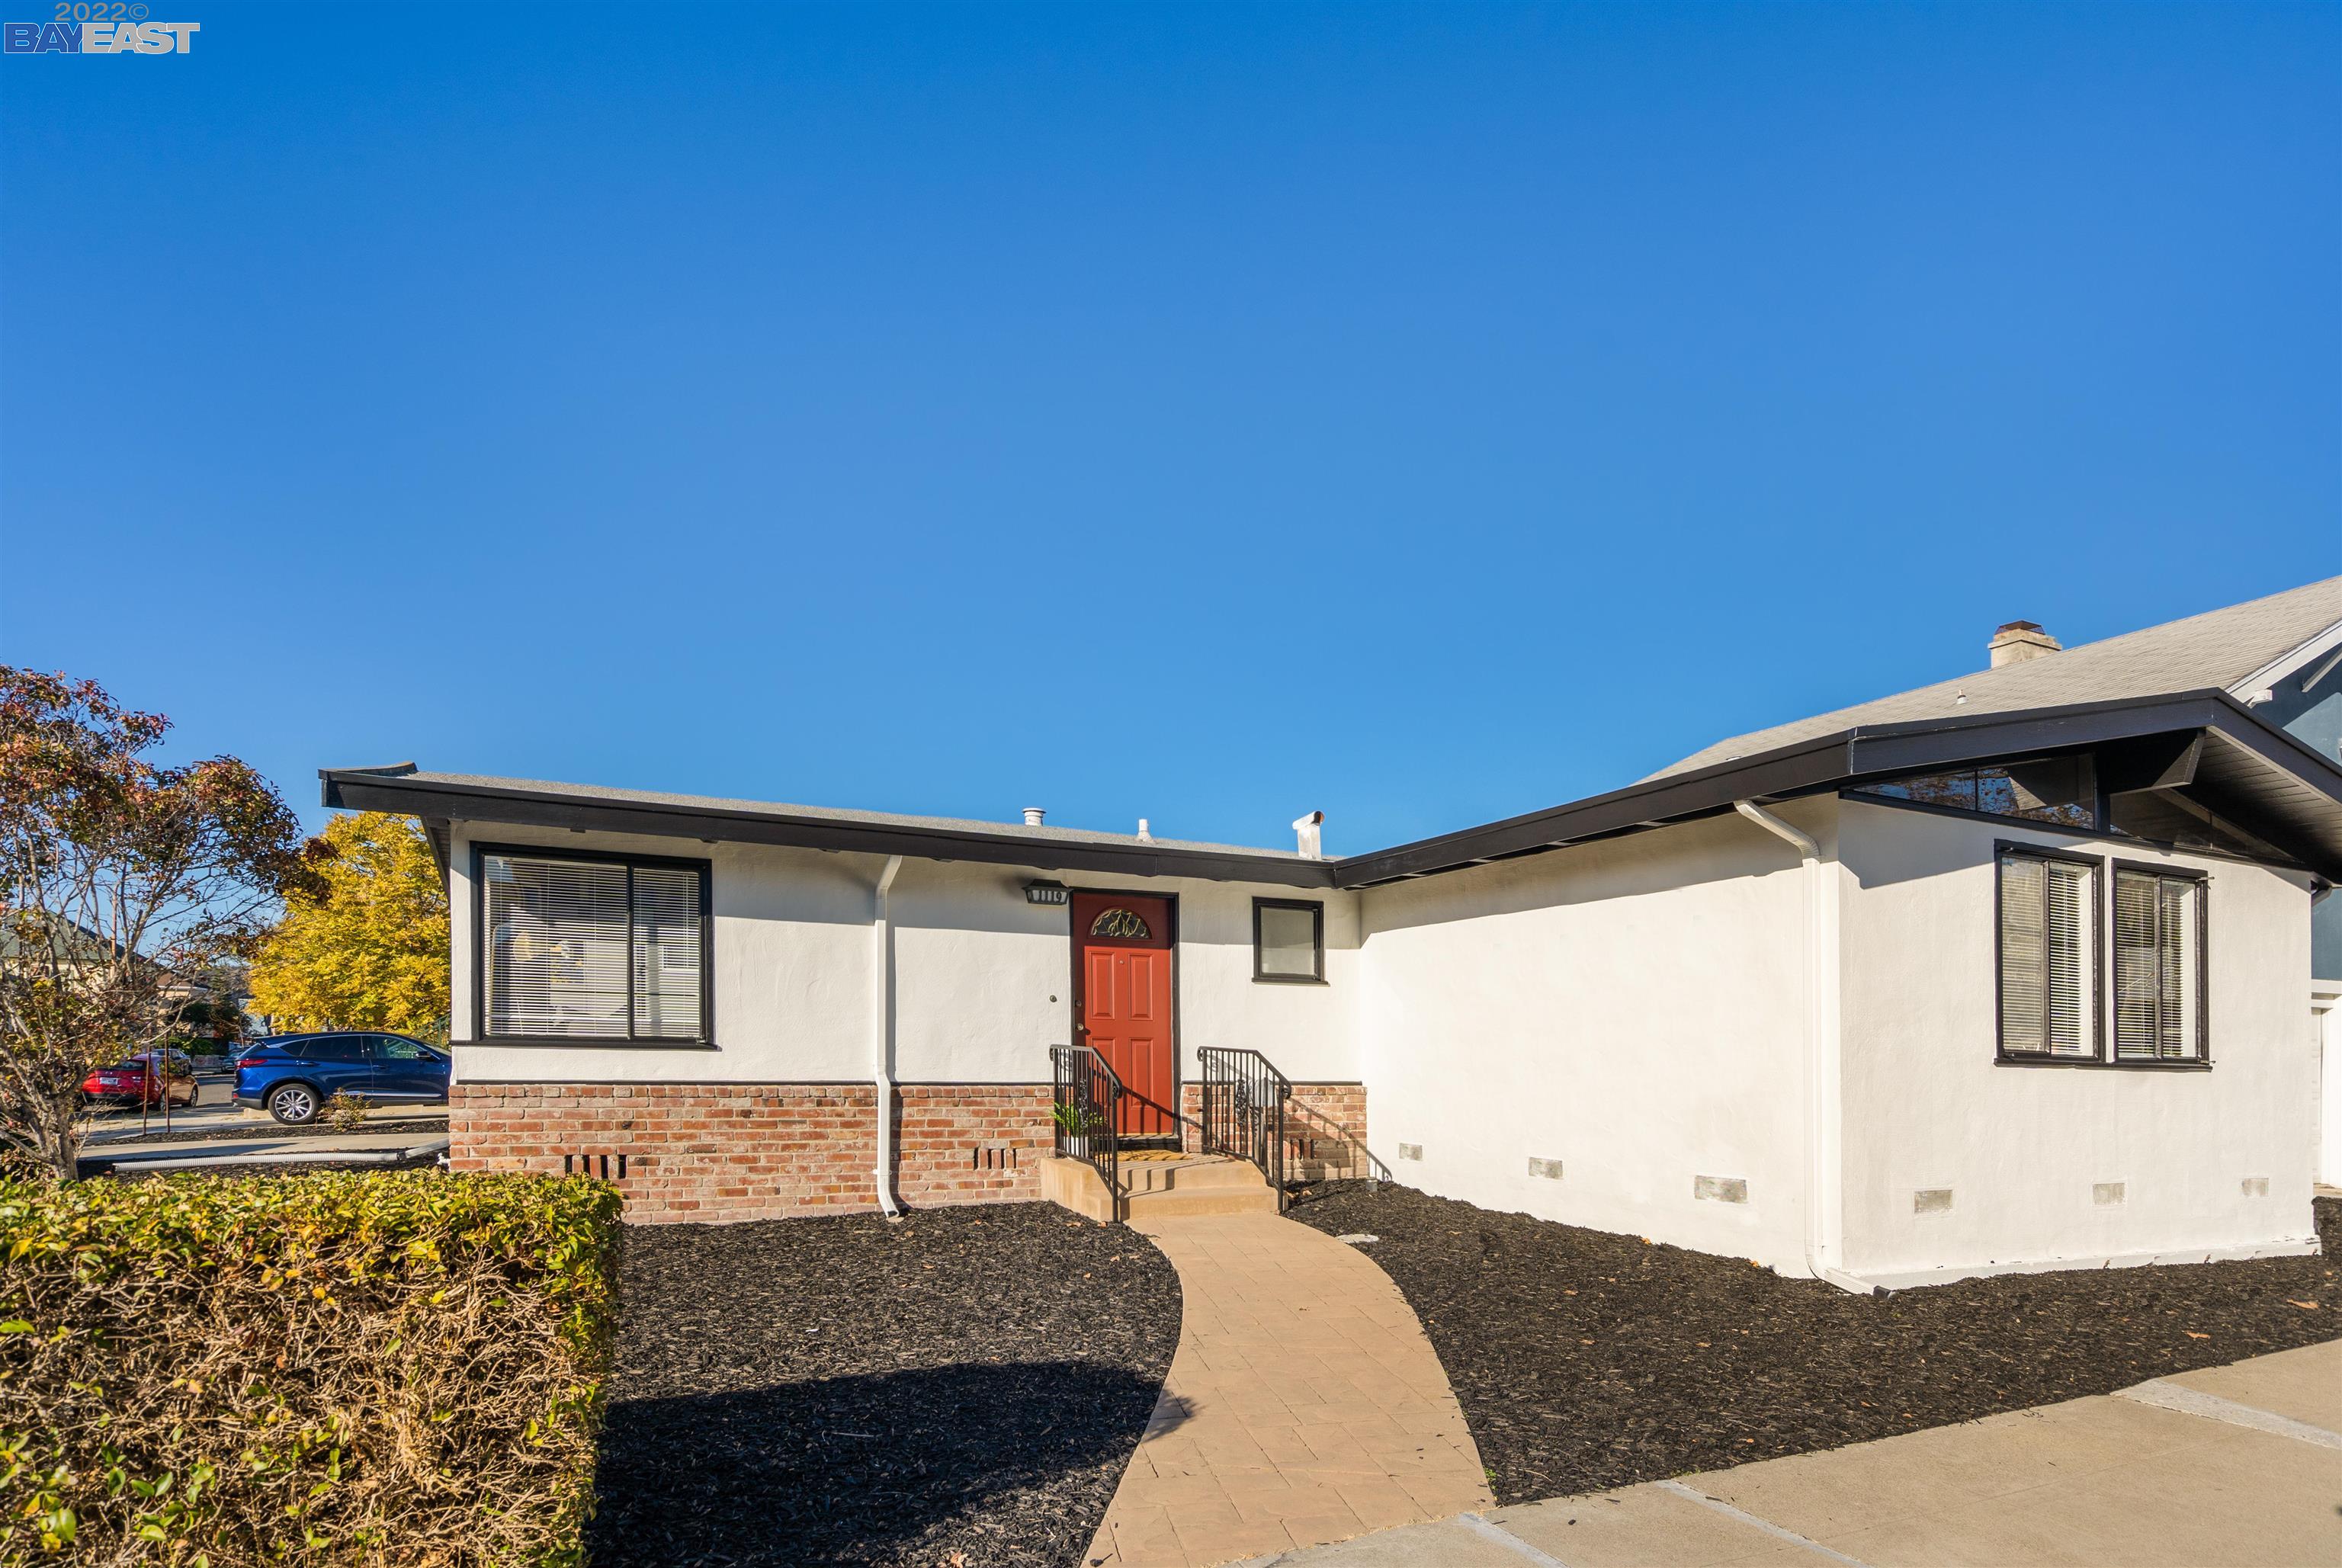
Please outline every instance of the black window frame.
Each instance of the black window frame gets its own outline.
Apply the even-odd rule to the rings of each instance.
[[[665,856],[522,844],[476,843],[471,846],[472,952],[472,1040],[464,1043],[485,1046],[554,1047],[642,1050],[708,1050],[716,1048],[714,925],[711,859]],[[695,1039],[615,1036],[492,1034],[486,1030],[486,964],[489,939],[485,861],[489,854],[566,862],[658,869],[696,871],[700,883],[700,1033]],[[630,964],[629,990],[629,1026],[635,1011]],[[633,909],[631,874],[628,904]]]
[[[2192,881],[2197,884],[2195,930],[2196,962],[2195,1055],[2187,1058],[2121,1057],[2114,1015],[2113,973],[2110,968],[2107,1014],[2108,1055],[2112,1065],[2133,1069],[2182,1071],[2208,1069],[2212,1064],[2209,1013],[2208,928],[2212,875],[2204,868],[2170,865],[2114,857],[2109,863],[2108,894],[2111,901],[2115,878],[2125,872],[2163,879]],[[2110,950],[2114,936],[2110,901],[2107,938]]]
[[[2007,1065],[2103,1066],[2107,1064],[2105,979],[2107,879],[2104,858],[2017,840],[1996,840],[1993,848],[1993,994],[1996,1063]],[[2050,1052],[2012,1051],[2006,1038],[2005,866],[2011,855],[2085,866],[2090,871],[2089,905],[2092,911],[2089,996],[2091,1008],[2090,1055],[2059,1055]]]
[[[1252,901],[1252,931],[1255,984],[1326,984],[1325,905],[1322,901],[1256,897]],[[1309,911],[1313,923],[1313,973],[1308,974],[1276,974],[1265,972],[1262,920],[1263,911],[1269,908]]]
[[[2070,1068],[2137,1072],[2204,1072],[2213,1067],[2209,1025],[2208,933],[2209,890],[2215,877],[2202,867],[2164,865],[2107,855],[2094,855],[2020,840],[1997,839],[1993,845],[1994,879],[1992,902],[1994,993],[1995,1065],[2027,1068]],[[2002,965],[2001,882],[2003,857],[2010,853],[2089,865],[2093,872],[2093,984],[2096,1029],[2095,1055],[2058,1056],[2045,1053],[2010,1052],[2006,1045],[2001,1002]],[[2111,964],[2113,874],[2119,869],[2194,879],[2201,884],[2197,926],[2198,1055],[2193,1059],[2120,1058],[2115,1053]],[[2055,824],[2042,824],[2040,827],[2056,832]]]
[[[2001,763],[1981,763],[1933,774],[1896,774],[1842,785],[1837,792],[1840,797],[1900,809],[1921,811],[2036,831],[2046,831],[2100,838],[2107,836],[2111,800],[2099,769],[2097,751],[2035,754]],[[2087,823],[1987,810],[1982,807],[1910,798],[1882,793],[1885,789],[1921,778],[1981,777],[1986,772],[2006,774],[2019,766],[2074,760],[2087,761],[2093,777]]]

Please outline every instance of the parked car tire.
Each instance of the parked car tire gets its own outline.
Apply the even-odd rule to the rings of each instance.
[[[282,1084],[271,1092],[267,1100],[267,1107],[271,1115],[281,1124],[291,1125],[305,1124],[315,1120],[322,1111],[322,1100],[317,1091],[306,1084],[297,1083]]]

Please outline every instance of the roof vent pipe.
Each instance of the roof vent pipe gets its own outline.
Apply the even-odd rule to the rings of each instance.
[[[1046,814],[1045,808],[1034,806],[1024,807],[1022,813],[1025,824],[1033,827],[1042,826]]]
[[[2027,621],[2015,621],[1999,625],[1988,645],[1990,666],[1995,669],[2044,656],[2062,650],[2062,644],[2037,624]]]
[[[1292,824],[1296,833],[1298,854],[1304,857],[1314,859],[1321,858],[1321,825],[1325,816],[1322,811],[1315,811],[1295,821]]]
[[[1152,842],[1148,819],[1143,817],[1138,819],[1136,837],[1141,842]]]

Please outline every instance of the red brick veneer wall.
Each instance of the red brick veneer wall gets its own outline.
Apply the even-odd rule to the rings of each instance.
[[[1295,1178],[1308,1181],[1384,1174],[1372,1169],[1366,1147],[1367,1130],[1366,1089],[1362,1084],[1296,1083],[1286,1104],[1288,1157]],[[1182,1084],[1182,1110],[1186,1145],[1193,1150],[1198,1144],[1202,1109],[1202,1084],[1192,1081]]]
[[[625,1193],[629,1221],[752,1220],[875,1209],[875,1086],[868,1084],[535,1084],[481,1083],[452,1085],[449,1107],[450,1164],[456,1171],[503,1170],[559,1174],[567,1167],[609,1177]],[[899,1086],[895,1108],[896,1196],[914,1206],[1037,1198],[1039,1162],[1051,1149],[1047,1084],[918,1084]]]
[[[1040,1162],[1053,1152],[1050,1084],[898,1084],[896,1124],[896,1195],[913,1206],[1038,1199]]]

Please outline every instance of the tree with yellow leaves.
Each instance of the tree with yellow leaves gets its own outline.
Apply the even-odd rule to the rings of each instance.
[[[251,968],[251,1007],[272,1017],[278,1029],[375,1028],[437,1041],[446,1038],[449,1007],[448,907],[445,884],[420,827],[410,819],[377,812],[336,816],[321,835],[332,853],[315,863],[326,886],[320,897],[296,893],[285,897],[284,917],[264,940]]]

